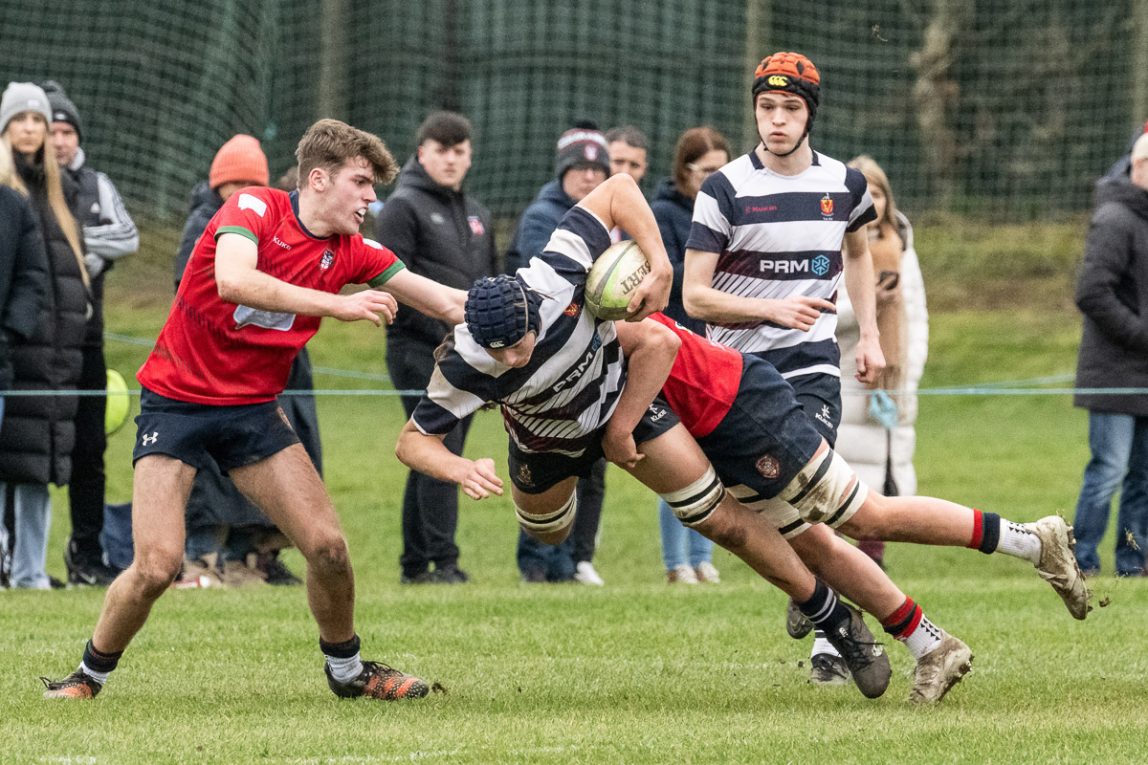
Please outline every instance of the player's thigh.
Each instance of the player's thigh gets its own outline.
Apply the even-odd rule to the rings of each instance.
[[[141,563],[171,564],[182,560],[185,540],[185,510],[197,470],[195,467],[168,455],[152,454],[137,459],[134,467],[132,505],[132,529],[135,559]]]
[[[311,460],[301,445],[297,443],[257,462],[229,469],[229,474],[236,487],[268,516],[279,528],[306,555],[320,545],[342,535],[335,509],[323,483]]]
[[[678,424],[653,439],[638,444],[638,451],[645,457],[627,471],[657,494],[664,494],[679,490],[694,483],[705,476],[710,467],[710,463],[696,442],[683,425]]]
[[[542,492],[532,493],[524,491],[516,484],[512,484],[512,498],[515,506],[529,515],[540,516],[556,512],[567,504],[575,491],[579,476],[574,475],[563,479]]]

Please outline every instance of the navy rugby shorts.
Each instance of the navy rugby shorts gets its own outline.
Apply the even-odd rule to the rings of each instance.
[[[145,455],[160,454],[172,457],[197,468],[205,468],[213,459],[224,473],[230,469],[256,463],[300,441],[277,401],[249,405],[215,406],[183,402],[167,398],[145,388],[141,392],[141,413],[136,417],[137,435],[133,453],[133,464]]]
[[[745,486],[762,498],[773,498],[783,490],[812,458],[820,446],[822,435],[814,426],[791,386],[770,363],[752,356],[744,356],[745,362],[736,399],[729,412],[710,434],[696,440],[726,487]]]
[[[571,457],[563,454],[540,452],[523,452],[512,439],[509,445],[508,464],[511,481],[522,492],[532,494],[542,493],[570,476],[589,477],[592,466],[603,457],[600,436],[578,457]],[[638,446],[668,431],[681,421],[662,399],[658,398],[652,402],[632,433]]]

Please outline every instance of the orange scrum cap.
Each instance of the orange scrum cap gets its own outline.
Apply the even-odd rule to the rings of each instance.
[[[811,60],[802,54],[791,52],[778,52],[763,58],[755,70],[751,96],[756,99],[757,94],[764,91],[780,91],[793,93],[805,101],[809,109],[811,122],[820,101],[820,73]]]

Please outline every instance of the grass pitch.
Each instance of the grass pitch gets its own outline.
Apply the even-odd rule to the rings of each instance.
[[[338,700],[326,689],[315,629],[301,588],[173,591],[162,598],[105,690],[93,704],[41,702],[37,674],[63,675],[74,667],[99,611],[103,591],[0,592],[0,762],[111,765],[166,763],[268,763],[352,765],[401,762],[504,763],[770,762],[1097,763],[1139,761],[1148,727],[1143,688],[1148,668],[1142,637],[1148,624],[1148,581],[1092,579],[1098,606],[1085,622],[1075,622],[1027,563],[967,550],[890,545],[890,574],[942,626],[963,638],[975,651],[974,670],[937,708],[916,709],[907,703],[912,661],[901,645],[889,644],[895,677],[885,697],[869,702],[852,688],[822,689],[807,685],[809,643],[791,641],[783,631],[785,598],[720,549],[714,558],[725,579],[720,586],[667,587],[661,568],[654,497],[618,470],[611,469],[597,564],[607,587],[521,585],[514,564],[515,525],[508,500],[463,501],[458,542],[474,584],[456,587],[403,587],[398,584],[399,512],[404,474],[392,454],[402,417],[397,398],[380,396],[332,396],[319,399],[327,478],[348,535],[357,575],[358,623],[366,655],[440,683],[447,691],[418,702],[392,704]],[[1058,511],[1071,518],[1086,453],[1086,418],[1062,396],[940,397],[923,397],[918,430],[920,489],[1025,521]],[[1073,369],[1078,320],[1068,312],[986,311],[935,315],[927,388],[1062,374]],[[368,376],[383,374],[381,330],[328,322],[312,347],[316,367],[357,370],[363,379],[316,375],[317,388],[379,388]],[[161,300],[109,299],[109,333],[152,339],[163,317]],[[113,436],[108,454],[109,502],[130,496],[130,431]],[[505,471],[505,435],[493,412],[479,415],[468,446],[472,455],[493,455]],[[67,500],[58,492],[49,570],[61,577]],[[120,340],[107,345],[112,365],[130,374],[146,349]],[[1105,571],[1111,571],[1111,537],[1103,545]],[[302,561],[291,552],[287,562],[301,573]],[[130,266],[113,277],[130,284]]]

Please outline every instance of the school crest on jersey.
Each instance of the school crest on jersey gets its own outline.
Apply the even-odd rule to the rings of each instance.
[[[578,316],[581,308],[580,304],[576,302],[573,302],[564,309],[563,314],[569,317],[574,317]]]
[[[834,210],[834,201],[828,192],[820,199],[820,209],[823,216],[828,217],[832,217]]]
[[[322,254],[319,266],[321,270],[328,270],[333,264],[335,258],[335,254],[331,249],[327,249]]]
[[[470,230],[475,237],[482,237],[485,233],[485,227],[480,217],[475,215],[472,215],[467,218]]]
[[[776,457],[767,454],[759,458],[755,465],[758,472],[766,479],[776,479],[780,473],[780,463]]]

